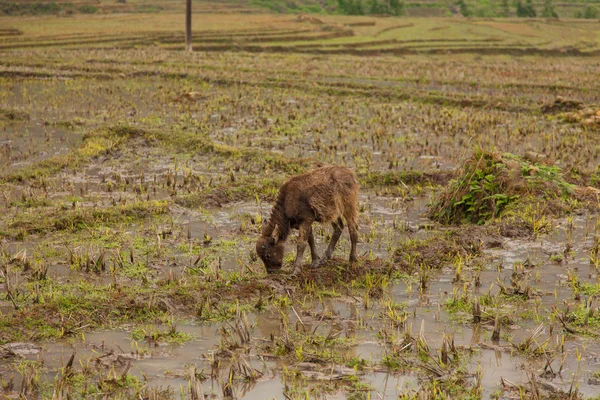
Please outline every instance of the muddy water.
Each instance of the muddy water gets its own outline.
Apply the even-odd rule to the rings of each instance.
[[[524,341],[540,323],[533,319],[503,328],[500,343],[490,343],[491,325],[475,326],[468,322],[459,322],[442,307],[454,290],[463,291],[464,282],[454,283],[454,269],[449,267],[433,273],[430,286],[425,293],[419,293],[416,282],[402,281],[389,286],[384,299],[404,304],[408,315],[404,328],[414,336],[422,332],[432,349],[440,349],[443,334],[452,334],[457,346],[475,349],[466,367],[470,373],[482,372],[483,399],[490,398],[499,387],[501,378],[528,386],[528,371],[533,369],[539,376],[546,362],[546,357],[528,358],[510,346]],[[537,342],[550,338],[552,344],[557,342],[561,328],[555,321],[552,336],[549,331],[548,316],[542,312],[573,302],[573,292],[566,279],[569,274],[577,276],[581,282],[597,282],[597,273],[589,263],[589,253],[594,241],[595,217],[575,216],[571,222],[565,219],[557,222],[550,234],[534,239],[505,239],[500,248],[486,249],[487,261],[480,274],[482,287],[466,289],[472,295],[500,292],[498,283],[509,287],[514,265],[528,261],[527,271],[532,287],[540,293],[537,299],[544,328]],[[209,354],[217,349],[220,335],[218,323],[204,325],[183,324],[177,329],[196,336],[192,342],[181,345],[154,344],[130,339],[128,331],[110,331],[87,334],[84,340],[44,344],[41,353],[26,357],[45,360],[48,370],[46,379],[51,380],[75,349],[79,361],[90,362],[111,351],[122,356],[115,368],[124,368],[127,362],[132,361],[131,375],[149,378],[152,387],[188,388],[186,365],[195,365],[206,374],[210,372]],[[373,299],[367,309],[360,298],[325,299],[321,301],[305,302],[302,308],[288,312],[289,326],[326,336],[331,332],[340,332],[341,337],[353,339],[356,344],[339,350],[340,354],[350,358],[362,358],[374,364],[379,363],[389,349],[376,335],[385,323],[381,317],[383,302]],[[425,232],[428,221],[423,215],[426,209],[427,199],[408,201],[365,193],[361,197],[361,253],[388,258],[396,242]],[[567,391],[574,378],[583,396],[595,396],[600,388],[587,380],[600,367],[600,344],[598,340],[566,336],[564,352],[550,356],[552,368],[558,372],[563,355],[565,359],[560,375],[539,377]],[[206,214],[177,214],[182,229],[198,240],[208,233],[214,241],[239,239],[242,222],[247,215],[269,215],[270,204],[238,203],[221,208],[208,210]],[[237,385],[234,390],[239,399],[284,399],[285,381],[281,373],[283,366],[274,361],[262,361],[257,353],[249,356],[250,363],[264,374],[258,381],[250,385]],[[360,376],[361,382],[372,386],[371,398],[395,399],[400,393],[408,393],[419,388],[418,375],[393,374],[377,370]],[[276,311],[249,315],[253,338],[259,343],[281,335],[280,315]],[[221,398],[223,377],[202,381],[203,391]],[[240,240],[240,245],[231,251],[231,260],[246,256],[250,244]],[[327,228],[317,235],[319,251],[323,251],[327,243]],[[335,256],[345,255],[349,247],[346,233]],[[556,261],[556,254],[563,254],[566,244],[570,242],[570,250],[561,262]],[[535,304],[531,301],[521,306],[533,312]],[[329,398],[345,398],[344,393],[333,393]],[[244,232],[245,237],[255,238],[256,232]]]
[[[132,340],[128,331],[104,331],[87,334],[83,340],[60,341],[43,345],[41,349],[25,356],[27,359],[43,361],[46,372],[41,379],[42,382],[52,382],[60,369],[64,367],[72,354],[76,352],[75,365],[93,366],[107,372],[113,368],[118,373],[126,368],[129,361],[133,364],[129,373],[141,379],[148,379],[149,387],[172,387],[176,393],[182,388],[187,392],[189,368],[194,365],[207,376],[211,373],[210,354],[216,350],[220,339],[219,324],[211,325],[178,325],[178,331],[194,335],[194,341],[181,345],[158,344],[150,342]],[[286,386],[280,377],[280,373],[284,365],[277,362],[260,360],[258,356],[250,354],[249,363],[263,374],[256,382],[234,386],[235,397],[253,400],[276,399],[287,399],[284,394]],[[399,394],[418,389],[418,381],[414,376],[376,372],[363,375],[362,380],[373,388],[372,398],[392,399],[397,398]],[[249,319],[254,328],[253,338],[257,338],[280,334],[279,323],[275,321],[275,314],[250,314]],[[374,340],[370,343],[362,336],[367,336],[373,339],[373,335],[363,333],[360,338],[364,342],[349,350],[346,356],[359,357],[375,362],[381,357],[381,347]],[[213,394],[218,398],[222,398],[222,391],[228,369],[226,363],[217,375],[202,382],[201,386],[205,394]],[[339,313],[341,320],[351,316],[356,312],[355,307],[339,301],[333,300],[326,302],[326,306]],[[346,399],[345,395],[341,392],[327,395],[326,399]],[[330,323],[324,323],[322,331],[330,330]],[[291,324],[296,322],[293,313],[290,317]],[[15,383],[18,387],[20,381],[17,376]],[[308,316],[303,317],[308,324]],[[156,329],[166,329],[160,326]]]
[[[534,240],[520,239],[506,239],[501,249],[490,249],[485,252],[492,257],[491,262],[481,274],[482,288],[470,291],[474,293],[499,292],[498,282],[509,287],[514,264],[528,261],[535,267],[528,268],[532,287],[540,293],[538,299],[540,312],[549,311],[553,305],[561,309],[564,303],[573,301],[573,291],[567,280],[567,274],[576,275],[581,282],[597,283],[597,273],[589,260],[589,253],[593,243],[595,217],[579,216],[573,218],[572,226],[567,220],[558,221],[552,233]],[[440,347],[439,339],[444,332],[452,332],[457,345],[466,346],[489,342],[492,326],[484,326],[474,330],[472,326],[454,323],[439,305],[452,291],[463,287],[462,283],[453,283],[454,270],[444,269],[433,277],[428,293],[424,296],[407,290],[406,284],[396,284],[391,290],[396,301],[407,303],[417,317],[407,323],[415,327],[425,326],[431,346]],[[528,384],[527,372],[533,367],[543,369],[546,358],[531,361],[511,349],[511,343],[520,344],[531,334],[540,322],[528,321],[519,326],[513,326],[503,331],[511,339],[502,338],[499,344],[504,350],[489,350],[484,347],[470,360],[470,371],[482,370],[483,397],[488,398],[498,387],[501,377],[519,384]],[[550,357],[554,370],[559,371],[560,359],[566,356],[561,375],[543,378],[568,392],[574,378],[583,396],[596,396],[600,390],[599,386],[589,383],[588,379],[600,366],[600,341],[577,338],[566,336],[565,353]],[[554,344],[559,340],[556,332],[561,332],[561,326],[555,323],[553,337],[548,331],[549,325],[545,321],[545,329],[537,341],[541,343],[549,337]],[[569,255],[562,262],[552,261],[551,256],[562,254],[567,243],[571,243]],[[530,302],[526,307],[533,311],[534,307]],[[577,354],[582,354],[581,363],[577,359]]]
[[[98,368],[106,373],[113,368],[117,372],[124,370],[129,362],[133,364],[128,374],[138,377],[142,380],[148,379],[152,386],[161,387],[170,386],[176,390],[181,386],[187,387],[187,380],[190,366],[195,365],[199,371],[207,367],[206,354],[211,353],[218,342],[217,326],[205,325],[179,325],[176,331],[193,335],[194,341],[181,345],[159,343],[145,340],[133,340],[129,331],[104,331],[86,334],[82,340],[62,341],[44,344],[39,353],[26,356],[26,358],[34,360],[43,360],[47,372],[42,380],[52,381],[58,370],[65,366],[71,355],[75,352],[75,365],[86,365],[94,368]],[[166,327],[157,326],[153,329],[166,330]]]
[[[198,216],[190,218],[188,222],[183,224],[182,228],[188,232],[192,238],[201,238],[207,233],[213,235],[231,235],[234,233],[239,233],[242,222],[245,216],[254,218],[263,214],[266,205],[254,202],[237,202],[228,204],[223,207],[206,209],[206,213],[199,218]],[[252,221],[247,223],[251,225]]]
[[[566,221],[560,221],[551,234],[536,240],[514,239],[506,240],[502,249],[486,250],[492,258],[491,264],[481,273],[482,285],[481,292],[491,287],[492,292],[498,292],[497,280],[507,286],[515,263],[529,261],[536,266],[530,274],[539,276],[532,285],[542,293],[541,300],[542,308],[548,308],[572,297],[572,291],[565,283],[567,268],[578,275],[580,280],[586,282],[595,282],[595,275],[590,275],[589,250],[593,241],[592,235],[596,218],[584,217],[574,217],[572,230]],[[477,333],[471,327],[454,323],[441,306],[443,299],[457,287],[453,282],[453,270],[443,270],[435,277],[428,293],[424,297],[414,290],[410,291],[406,284],[400,283],[393,286],[390,291],[395,301],[407,303],[409,310],[416,316],[407,321],[414,333],[424,327],[428,340],[432,346],[439,347],[442,333],[453,332],[457,346],[476,345],[485,336],[489,337],[491,327],[484,327]],[[473,371],[481,368],[483,375],[484,398],[494,392],[498,386],[500,376],[517,383],[527,383],[526,361],[523,357],[505,352],[482,349],[469,363]],[[587,383],[587,378],[598,366],[598,343],[586,343],[584,352],[581,341],[571,338],[566,341],[566,359],[562,374],[551,381],[565,390],[571,385],[571,375],[579,370],[580,391],[587,395],[593,395],[598,387]],[[392,198],[371,196],[361,198],[361,203],[369,203],[364,213],[368,219],[377,221],[376,227],[388,227],[391,219],[397,217],[412,230],[427,222],[424,218],[425,200],[408,207]],[[360,344],[351,348],[346,354],[352,357],[360,357],[377,362],[385,351],[372,334],[377,330],[377,322],[370,322],[370,329],[354,333]],[[326,334],[332,327],[345,329],[343,321],[355,318],[358,311],[356,305],[338,301],[332,301],[326,306],[338,314],[338,323],[326,323],[316,329],[317,333]],[[265,317],[257,320],[257,328],[263,337],[279,334],[277,319]],[[537,325],[535,321],[520,327],[515,327],[507,332],[515,343],[523,341]],[[550,260],[550,256],[563,249],[568,239],[573,243],[570,256],[561,263]],[[581,364],[576,361],[576,350],[584,354]],[[396,240],[406,233],[399,232],[393,239]],[[246,212],[258,211],[249,206]],[[408,382],[415,382],[415,377],[409,377]],[[290,320],[295,321],[296,317],[290,314]],[[316,305],[310,309],[318,310],[320,306]],[[553,368],[558,369],[556,360]],[[321,246],[325,245],[326,241],[321,241]],[[501,345],[509,345],[505,340]],[[375,386],[379,395],[380,388]],[[376,247],[371,243],[368,247]]]
[[[28,123],[13,122],[12,123],[0,124],[0,168],[1,174],[5,174],[51,157],[67,154],[81,143],[82,137],[82,133],[65,128],[46,126],[40,123],[26,122]]]

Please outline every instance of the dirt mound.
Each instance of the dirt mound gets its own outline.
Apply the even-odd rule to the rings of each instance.
[[[446,265],[451,263],[457,256],[464,257],[473,254],[472,247],[466,243],[462,243],[454,237],[453,238],[440,236],[436,236],[428,240],[415,240],[400,244],[394,254],[394,260],[402,271],[412,273],[417,270],[422,266],[435,269],[439,269]]]
[[[364,279],[364,277],[370,274],[378,276],[388,276],[392,274],[397,267],[384,260],[377,258],[373,260],[362,260],[358,263],[351,263],[345,260],[334,258],[326,263],[322,268],[303,268],[298,278],[286,278],[298,282],[302,282],[303,286],[310,285],[317,287],[334,287],[341,284],[347,284],[353,281]]]
[[[429,214],[432,219],[445,224],[472,223],[482,224],[488,220],[499,216],[508,205],[533,199],[537,202],[574,198],[579,199],[581,191],[574,185],[567,182],[560,168],[543,159],[527,157],[527,159],[508,153],[487,152],[479,150],[455,172],[454,178],[439,196],[431,208]],[[560,212],[560,207],[556,207]]]
[[[460,259],[467,264],[479,264],[485,256],[482,250],[493,248],[499,248],[503,246],[502,232],[494,226],[472,226],[452,227],[433,233],[430,237],[423,239],[412,238],[399,244],[393,255],[394,266],[407,273],[413,273],[425,267],[433,269],[440,269],[453,263]],[[528,231],[521,234],[515,236],[528,236]]]

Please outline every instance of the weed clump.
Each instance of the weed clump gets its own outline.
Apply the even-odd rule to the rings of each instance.
[[[571,198],[577,199],[579,191],[576,186],[566,181],[562,171],[558,166],[543,164],[537,160],[530,160],[508,153],[503,154],[479,150],[456,171],[455,177],[437,199],[430,209],[429,216],[433,219],[444,224],[474,223],[481,224],[500,215],[509,206],[514,211],[516,206],[543,201],[567,200]]]

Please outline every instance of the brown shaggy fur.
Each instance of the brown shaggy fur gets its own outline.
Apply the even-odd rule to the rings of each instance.
[[[294,273],[299,272],[306,244],[310,246],[313,267],[321,266],[332,256],[335,246],[341,235],[344,225],[342,217],[346,220],[351,240],[350,261],[357,261],[356,246],[358,239],[358,197],[359,185],[355,174],[349,168],[337,166],[324,166],[300,175],[289,178],[280,189],[276,202],[272,210],[269,221],[263,225],[262,233],[256,244],[257,253],[264,263],[268,272],[273,272],[281,268],[284,254],[284,245],[292,229],[299,229],[299,235],[296,258],[294,264]],[[334,230],[331,241],[324,256],[319,260],[315,247],[312,226],[313,222],[332,223]]]

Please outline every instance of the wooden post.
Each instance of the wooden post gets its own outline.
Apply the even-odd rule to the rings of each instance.
[[[191,0],[186,0],[186,51],[192,51],[192,34],[191,30],[192,16],[192,7]]]

